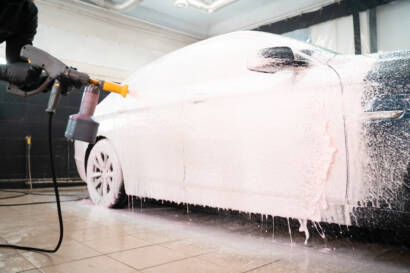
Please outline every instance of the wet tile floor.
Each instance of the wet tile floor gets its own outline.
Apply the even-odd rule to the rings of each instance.
[[[64,226],[64,241],[59,251],[54,254],[48,254],[0,248],[0,273],[24,272],[29,273],[45,272],[49,273],[106,272],[124,273],[139,272],[176,272],[181,273],[238,272],[410,272],[410,256],[408,248],[401,246],[387,246],[374,243],[361,243],[342,240],[327,241],[315,235],[305,246],[303,233],[293,228],[291,239],[288,233],[279,231],[273,236],[271,228],[264,228],[263,223],[245,220],[241,217],[197,211],[188,213],[188,209],[164,205],[133,201],[132,207],[119,210],[113,210],[96,207],[86,197],[87,193],[84,187],[62,189],[62,199],[70,201],[62,203]],[[58,241],[59,231],[55,203],[24,206],[0,207],[0,244],[7,243],[53,249]],[[37,195],[26,195],[9,199],[20,194],[0,191],[0,204],[54,201],[51,189],[34,190]]]

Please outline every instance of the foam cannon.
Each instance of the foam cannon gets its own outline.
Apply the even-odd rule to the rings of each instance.
[[[95,143],[99,125],[99,123],[93,120],[92,117],[99,99],[100,90],[119,93],[125,98],[129,90],[127,85],[122,86],[118,84],[109,82],[103,82],[92,80],[90,80],[90,84],[85,87],[80,108],[79,113],[70,116],[65,133],[65,137],[69,139],[82,141],[90,143]]]
[[[19,54],[28,61],[33,66],[42,70],[43,79],[41,84],[35,89],[30,91],[22,90],[17,86],[10,84],[7,91],[17,96],[27,97],[48,91],[51,86],[51,92],[46,112],[55,112],[58,103],[60,99],[61,95],[67,95],[72,87],[80,88],[85,86],[79,113],[70,116],[65,133],[66,138],[74,140],[78,140],[91,143],[95,143],[99,124],[92,119],[99,98],[100,90],[118,93],[125,97],[128,95],[128,85],[121,85],[116,83],[91,79],[88,74],[78,71],[75,68],[69,67],[55,57],[44,51],[30,45],[25,45]]]

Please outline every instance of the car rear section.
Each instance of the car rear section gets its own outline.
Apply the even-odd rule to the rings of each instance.
[[[393,224],[409,226],[410,200],[410,184],[409,180],[410,164],[410,51],[371,55],[377,61],[365,78],[365,87],[362,97],[362,104],[366,118],[363,122],[364,143],[368,156],[363,174],[369,186],[367,199],[359,205],[366,207],[375,207],[381,210],[391,211],[390,216],[395,219],[389,220],[387,213],[383,217],[383,221]],[[372,218],[377,218],[378,214],[376,212]]]
[[[353,57],[360,61],[349,64],[345,63],[339,69],[345,94],[344,103],[347,133],[347,147],[349,155],[349,178],[347,182],[347,204],[351,209],[352,224],[363,226],[380,226],[409,229],[410,223],[410,140],[410,51],[404,51]]]

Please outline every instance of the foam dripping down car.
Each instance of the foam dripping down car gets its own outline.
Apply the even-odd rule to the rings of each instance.
[[[128,79],[131,95],[126,99],[110,95],[98,105],[95,116],[100,125],[98,141],[95,145],[79,142],[75,142],[75,159],[80,176],[87,183],[91,198],[98,206],[113,207],[120,206],[128,195],[255,213],[350,225],[372,224],[378,220],[399,219],[401,224],[409,226],[409,207],[410,122],[409,118],[410,98],[410,52],[402,52],[352,56],[342,55],[276,35],[261,32],[245,31],[218,36],[191,45],[167,55],[140,69]],[[380,212],[394,212],[394,217],[380,219]]]

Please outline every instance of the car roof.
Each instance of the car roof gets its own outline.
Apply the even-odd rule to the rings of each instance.
[[[237,69],[237,73],[244,73],[247,68],[246,63],[250,56],[255,55],[261,48],[280,46],[288,46],[296,50],[307,49],[321,50],[310,45],[290,38],[275,34],[258,31],[238,31],[220,35],[197,42],[177,50],[157,59],[138,70],[126,81],[134,90],[142,90],[155,89],[160,85],[159,80],[160,78],[168,87],[186,85],[198,80],[189,75],[193,69],[200,69],[202,65],[207,72],[219,69],[224,69],[227,77]],[[201,75],[210,75],[206,72]],[[185,79],[182,75],[186,75]]]

